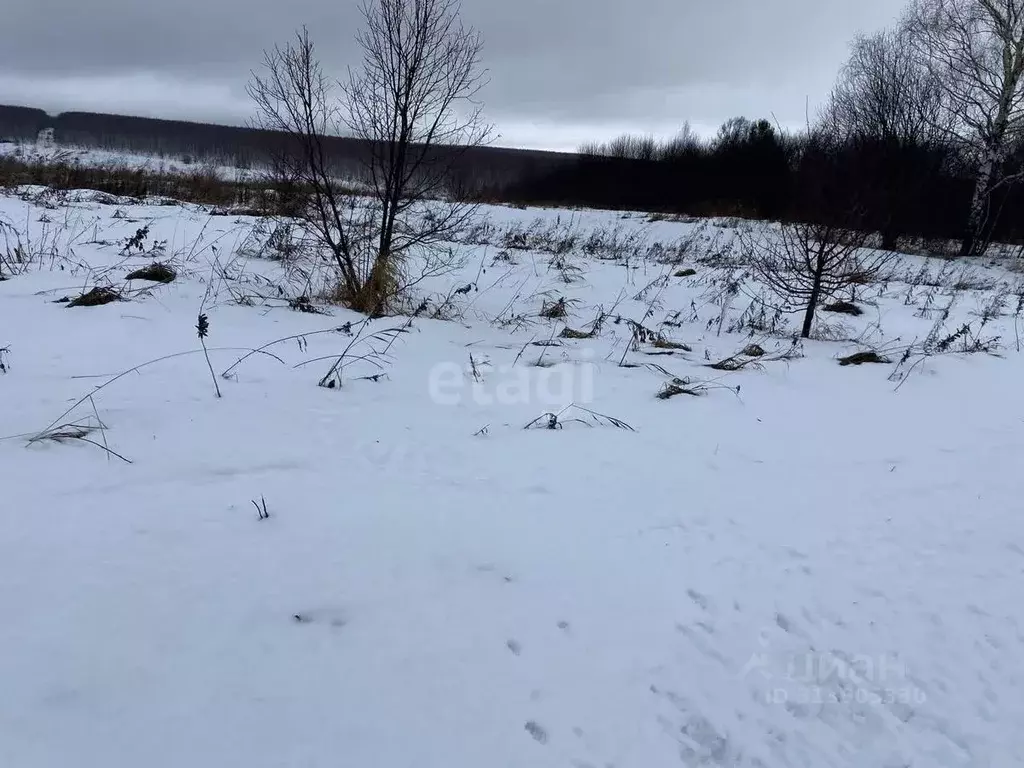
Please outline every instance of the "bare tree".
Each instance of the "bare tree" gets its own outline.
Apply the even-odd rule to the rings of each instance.
[[[868,36],[860,35],[853,41],[849,58],[841,70],[826,110],[825,120],[840,137],[891,140],[902,144],[923,143],[944,137],[943,125],[942,92],[938,79],[914,54],[910,44],[909,31],[904,25]]]
[[[661,159],[662,148],[657,139],[652,135],[639,135],[623,134],[605,143],[593,142],[584,143],[578,150],[579,154],[592,156],[651,161]]]
[[[442,255],[456,235],[468,225],[476,210],[453,185],[455,164],[468,148],[482,145],[488,141],[493,128],[483,121],[477,97],[485,82],[480,60],[482,42],[478,33],[461,25],[458,0],[365,0],[361,7],[365,28],[356,36],[364,54],[362,65],[345,83],[347,125],[352,134],[369,142],[371,148],[367,171],[379,216],[376,228],[377,250],[370,280],[371,291],[381,295],[393,294],[403,256],[416,249],[437,266],[436,256]]]
[[[754,123],[746,117],[736,116],[726,120],[719,128],[714,141],[714,145],[719,147],[732,146],[746,142],[756,129]]]
[[[685,122],[679,132],[672,138],[660,142],[653,134],[643,135],[623,134],[607,142],[588,141],[580,145],[576,153],[584,156],[651,161],[662,161],[676,159],[700,152],[704,146],[702,140],[693,130],[689,122]]]
[[[920,208],[927,180],[945,159],[946,135],[942,128],[944,117],[942,90],[936,76],[913,54],[907,27],[903,25],[868,36],[858,36],[851,45],[850,57],[841,70],[824,113],[821,126],[839,145],[837,149],[851,150],[857,158],[857,174],[870,204],[867,208],[872,225],[881,231],[883,248],[894,249],[900,236],[920,218]]]
[[[363,62],[340,84],[325,78],[306,30],[301,31],[293,44],[265,55],[264,76],[253,76],[249,91],[256,103],[259,127],[285,132],[289,139],[276,170],[308,191],[311,199],[301,215],[331,254],[340,274],[340,297],[356,309],[375,314],[425,276],[441,272],[454,262],[452,243],[474,217],[477,208],[458,187],[458,165],[468,149],[488,142],[492,128],[483,121],[477,97],[484,83],[480,35],[461,25],[457,0],[364,0],[361,10],[365,27],[356,36]],[[363,198],[332,175],[326,139],[343,132],[362,140],[366,148]],[[419,270],[409,271],[415,259]]]
[[[822,304],[854,286],[874,283],[883,278],[895,256],[893,252],[866,249],[867,235],[862,230],[844,228],[831,223],[783,223],[778,228],[764,231],[758,235],[747,235],[744,245],[750,255],[754,274],[784,302],[783,311],[803,313],[801,337],[810,338],[816,310]]]
[[[332,171],[327,144],[329,138],[341,131],[339,111],[334,99],[334,85],[323,73],[307,30],[303,28],[292,43],[283,48],[277,47],[264,54],[264,76],[253,75],[247,91],[256,104],[255,127],[280,134],[284,138],[274,155],[271,176],[279,194],[286,190],[293,199],[288,201],[288,212],[300,219],[329,253],[338,271],[341,284],[353,294],[358,293],[366,282],[368,271],[359,259],[365,250],[365,223],[346,188]]]
[[[700,153],[704,147],[704,143],[701,138],[693,129],[687,120],[675,136],[666,141],[661,151],[661,159],[670,160],[682,158]]]
[[[984,249],[984,237],[992,192],[1013,179],[1002,174],[1002,167],[1012,145],[1024,135],[1024,0],[914,0],[906,21],[913,50],[942,86],[944,111],[943,124],[954,138],[965,144],[974,156],[978,168],[968,221],[968,228],[961,246],[961,255],[976,255]]]

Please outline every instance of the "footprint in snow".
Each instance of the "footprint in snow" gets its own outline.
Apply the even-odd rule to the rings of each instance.
[[[535,741],[541,744],[546,744],[548,740],[548,735],[545,729],[534,721],[528,721],[524,727],[525,729]]]
[[[725,656],[712,644],[708,636],[714,633],[714,627],[703,623],[696,624],[703,630],[703,633],[699,633],[690,627],[682,624],[676,624],[676,630],[682,635],[699,651],[705,655],[717,661],[724,666],[728,666],[729,663]]]
[[[497,572],[496,566],[487,562],[486,564],[476,566],[475,570],[480,573],[488,574]],[[503,583],[513,583],[516,577],[510,574],[506,574],[502,576]]]
[[[708,597],[692,589],[688,589],[687,592],[688,597],[700,608],[705,611],[708,611],[710,603]]]
[[[782,547],[788,554],[792,559],[800,560],[804,560],[809,559],[807,555],[801,551],[793,547],[787,546]]]
[[[335,628],[342,628],[347,624],[348,620],[339,610],[331,609],[321,609],[319,610],[304,611],[293,614],[292,618],[295,623],[302,624],[323,623]]]
[[[775,619],[777,626],[787,633],[791,633],[794,631],[794,627],[792,623],[784,614],[776,613]]]

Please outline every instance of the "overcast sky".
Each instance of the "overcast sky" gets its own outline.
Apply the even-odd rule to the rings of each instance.
[[[730,116],[773,117],[788,128],[803,125],[807,100],[813,110],[826,96],[856,32],[872,32],[894,21],[905,0],[463,0],[462,18],[483,33],[490,83],[484,94],[488,119],[498,127],[500,145],[572,150],[586,140],[605,139],[624,131],[672,135],[687,121],[700,132],[709,133]],[[356,56],[352,40],[359,17],[353,0],[6,0],[0,44],[0,102],[40,107],[50,111],[83,110],[243,124],[252,112],[244,90],[250,69],[257,67],[264,49],[288,39],[297,26],[308,25],[326,70],[340,73]]]

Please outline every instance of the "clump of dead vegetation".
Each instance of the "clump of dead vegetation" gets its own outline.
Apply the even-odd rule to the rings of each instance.
[[[119,291],[111,287],[103,286],[97,286],[85,291],[77,297],[60,299],[58,303],[65,303],[68,308],[81,307],[95,307],[125,300],[123,294]]]
[[[567,326],[559,333],[559,338],[575,340],[585,340],[594,338],[595,335],[594,331],[588,331],[586,332],[573,329]]]
[[[601,334],[605,324],[611,316],[605,311],[603,307],[598,307],[594,318],[588,325],[590,330],[575,329],[567,325],[562,330],[558,335],[558,339],[579,340],[586,340],[598,338]]]
[[[619,429],[636,432],[631,425],[615,417],[602,414],[574,403],[571,403],[557,412],[547,412],[537,417],[526,424],[523,429],[527,430],[534,429],[559,430],[563,429],[570,424],[578,424],[589,427],[602,426],[609,426]]]
[[[670,340],[660,333],[650,341],[650,345],[656,350],[669,351],[693,352],[692,347],[683,343]]]
[[[138,269],[134,270],[124,277],[126,281],[139,280],[164,284],[168,284],[177,279],[177,271],[167,263],[161,262],[153,262],[153,263]]]
[[[762,370],[767,362],[788,362],[803,357],[803,351],[798,339],[793,339],[789,347],[783,350],[769,354],[758,344],[748,344],[736,354],[715,362],[707,363],[706,367],[720,371],[735,372],[750,368],[751,369]]]
[[[858,352],[838,358],[839,365],[844,367],[849,366],[858,366],[866,364],[887,364],[892,361],[888,358],[882,356],[879,352],[872,350]]]
[[[861,316],[865,311],[851,301],[837,301],[823,306],[821,311],[854,316]]]
[[[625,344],[618,366],[625,368],[635,368],[641,366],[627,361],[629,353],[642,353],[649,356],[671,356],[681,353],[692,352],[692,347],[684,343],[672,340],[661,331],[649,328],[639,321],[617,315],[613,321],[615,325],[624,324],[629,330],[629,337]]]
[[[668,400],[681,395],[693,397],[702,397],[714,390],[726,390],[738,396],[740,391],[740,385],[729,386],[716,381],[701,380],[688,377],[672,377],[669,381],[665,382],[656,394],[656,398],[662,400]]]
[[[47,443],[65,444],[78,442],[102,449],[109,459],[113,457],[130,464],[131,460],[111,448],[106,440],[106,432],[108,428],[101,419],[92,392],[78,401],[59,417],[42,430],[26,436],[28,445],[39,445]],[[72,413],[85,403],[91,405],[91,412],[80,418],[70,418]]]
[[[538,314],[542,318],[550,320],[564,320],[569,317],[570,311],[579,306],[581,302],[577,299],[569,299],[564,296],[557,296],[557,298],[546,298],[543,300],[542,307]]]

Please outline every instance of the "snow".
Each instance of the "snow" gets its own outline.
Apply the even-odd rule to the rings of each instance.
[[[21,192],[0,198],[0,215],[41,255],[29,269],[0,283],[0,438],[0,765],[24,768],[367,766],[650,768],[657,766],[993,766],[1024,765],[1024,604],[1024,526],[1020,519],[1021,358],[1016,349],[1019,279],[1002,263],[971,266],[905,257],[898,279],[863,295],[863,317],[822,317],[822,334],[862,341],[807,341],[794,354],[786,334],[730,332],[756,287],[720,298],[721,277],[736,274],[735,222],[674,221],[596,211],[484,209],[492,226],[460,246],[465,266],[420,288],[448,319],[393,317],[370,321],[335,307],[314,315],[287,307],[304,278],[252,245],[269,234],[253,219],[210,215],[200,206],[112,205],[86,194]],[[927,336],[940,310],[956,298],[944,327],[977,326],[996,295],[1006,305],[979,333],[1002,338],[1000,355],[942,353],[896,369],[902,347]],[[551,342],[566,324],[537,316],[562,295],[572,328],[585,331],[601,307],[693,348],[627,350],[629,323],[610,320],[594,338]],[[627,244],[588,255],[577,244],[555,270],[540,250],[502,249],[503,233],[569,231]],[[72,309],[55,301],[122,278],[157,257],[180,274],[169,286],[130,283],[128,301]],[[767,350],[766,362],[730,374],[706,368],[754,340]],[[839,366],[835,359],[869,344],[891,352],[888,365]],[[704,396],[654,397],[671,376],[711,385]],[[97,424],[84,441],[35,439],[50,426]],[[354,339],[338,387],[317,387],[334,360]],[[653,242],[689,244],[680,265],[659,262]],[[222,397],[218,398],[195,326],[201,311],[209,317],[208,352]],[[148,223],[144,254],[121,255],[123,243]],[[522,428],[538,417],[565,409],[558,429]]]
[[[0,157],[10,157],[32,163],[65,163],[87,167],[118,169],[128,168],[145,170],[157,174],[179,174],[208,173],[227,181],[243,181],[258,180],[262,175],[263,171],[240,168],[225,161],[197,160],[193,156],[155,155],[138,152],[119,151],[54,143],[50,141],[39,140],[35,141],[0,141]]]

